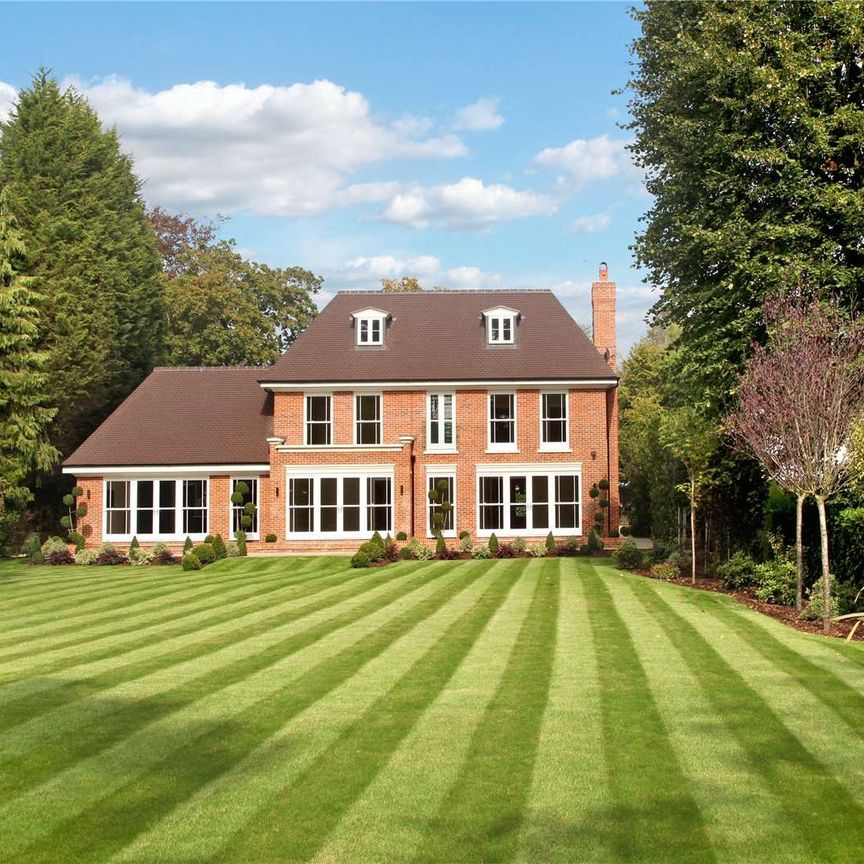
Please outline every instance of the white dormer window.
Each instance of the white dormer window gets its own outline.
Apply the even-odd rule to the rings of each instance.
[[[380,346],[384,344],[384,332],[388,314],[380,310],[374,309],[367,309],[352,313],[356,332],[356,345],[361,346]]]
[[[519,315],[518,311],[504,307],[500,307],[483,311],[486,323],[487,341],[488,345],[497,345],[514,344],[515,331]]]

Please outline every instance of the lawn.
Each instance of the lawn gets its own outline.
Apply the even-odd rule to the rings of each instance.
[[[355,572],[340,558],[226,560],[192,575],[177,568],[39,568],[0,562],[0,862],[189,862],[541,862],[860,862],[864,857],[864,649],[795,632],[726,598],[617,572],[602,559],[404,563]]]

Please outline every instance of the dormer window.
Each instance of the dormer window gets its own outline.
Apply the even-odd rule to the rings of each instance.
[[[502,345],[513,344],[515,340],[515,330],[520,315],[518,311],[504,307],[499,307],[482,312],[486,322],[487,344],[492,345]]]
[[[377,309],[365,309],[352,314],[356,333],[356,344],[363,347],[372,346],[383,346],[386,322],[389,317],[387,313]]]

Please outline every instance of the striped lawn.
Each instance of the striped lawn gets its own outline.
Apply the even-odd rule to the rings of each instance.
[[[340,558],[226,560],[193,575],[174,568],[36,568],[0,561],[0,862],[111,862],[117,864],[336,862],[861,862],[864,848],[864,649],[798,633],[722,597],[619,573],[600,558],[408,563],[355,572]]]

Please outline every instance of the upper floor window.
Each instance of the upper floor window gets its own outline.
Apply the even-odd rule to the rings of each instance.
[[[513,344],[515,339],[515,330],[519,315],[518,311],[503,307],[498,307],[493,309],[485,310],[483,314],[486,321],[487,343],[491,345]]]
[[[380,346],[384,344],[384,332],[388,314],[380,310],[374,309],[366,309],[353,313],[356,332],[356,345],[361,346]]]
[[[427,421],[427,449],[448,450],[455,450],[456,446],[455,429],[455,393],[429,393],[428,398]]]
[[[541,393],[541,449],[554,450],[563,450],[568,448],[568,419],[567,392],[559,393]]]
[[[307,395],[305,403],[305,444],[310,445],[330,445],[332,441],[332,399],[330,395]]]
[[[489,393],[489,450],[516,450],[516,409],[514,393]]]
[[[356,394],[355,399],[355,444],[379,445],[382,441],[382,429],[381,396],[376,394]]]

